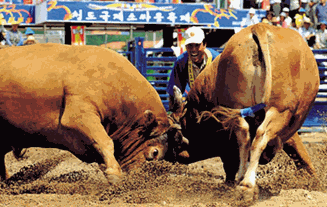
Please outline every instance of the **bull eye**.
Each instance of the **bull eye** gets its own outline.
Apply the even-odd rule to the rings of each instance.
[[[157,149],[154,149],[153,154],[153,158],[156,158],[157,157],[159,153]]]

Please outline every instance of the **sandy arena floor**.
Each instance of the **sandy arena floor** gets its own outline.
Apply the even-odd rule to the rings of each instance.
[[[22,159],[16,160],[10,152],[6,156],[7,167],[12,178],[7,182],[0,183],[0,206],[108,206],[119,207],[124,206],[131,207],[184,206],[193,207],[248,206],[235,199],[234,187],[224,184],[224,172],[220,158],[214,158],[192,164],[188,166],[179,164],[173,164],[166,162],[148,162],[140,169],[126,176],[122,184],[118,186],[112,186],[107,183],[97,164],[85,164],[66,151],[55,149],[30,148]],[[306,133],[301,135],[305,143],[318,174],[318,180],[309,177],[305,171],[297,171],[292,161],[283,153],[279,153],[269,165],[259,167],[257,183],[259,187],[259,198],[249,206],[261,207],[272,206],[295,207],[327,206],[327,133]]]

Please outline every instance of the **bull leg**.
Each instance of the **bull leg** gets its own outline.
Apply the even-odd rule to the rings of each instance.
[[[310,158],[306,149],[300,137],[297,132],[291,137],[291,138],[284,143],[283,150],[292,158],[295,163],[297,168],[299,169],[304,168],[308,171],[308,173],[312,175],[316,175],[316,172],[314,168]]]
[[[221,156],[221,159],[223,163],[224,170],[226,175],[226,180],[224,181],[228,184],[234,184],[235,182],[235,178],[237,171],[238,173],[239,165],[239,159],[237,153],[236,155],[237,151],[233,151],[233,152]]]
[[[9,175],[5,165],[5,154],[4,154],[2,159],[0,159],[0,181],[3,181],[9,178]]]
[[[239,118],[240,124],[240,128],[235,132],[236,134],[239,147],[239,160],[240,160],[238,173],[237,180],[239,183],[244,177],[244,175],[246,171],[248,159],[249,158],[250,138],[249,125],[245,119],[243,118]]]
[[[5,165],[5,156],[7,153],[11,151],[11,147],[7,145],[8,143],[0,147],[0,150],[2,154],[2,159],[0,159],[0,181],[3,181],[9,179],[10,176],[9,175],[7,169]]]
[[[259,162],[260,157],[263,151],[266,147],[269,141],[274,139],[277,145],[276,148],[281,148],[281,140],[278,135],[287,125],[291,117],[291,113],[287,110],[286,110],[281,113],[280,114],[276,108],[272,107],[267,112],[264,120],[257,130],[256,135],[252,143],[250,153],[250,160],[249,165],[245,174],[244,179],[240,182],[239,187],[242,193],[246,200],[252,200],[254,195],[255,189],[255,180],[256,172]],[[275,140],[276,139],[280,140]]]
[[[109,137],[101,123],[100,116],[97,111],[92,104],[86,103],[82,100],[77,97],[71,97],[66,99],[66,103],[65,110],[61,119],[61,123],[62,129],[69,133],[69,131],[74,131],[74,137],[64,137],[72,140],[65,140],[74,144],[69,146],[73,152],[78,154],[84,151],[71,147],[78,146],[74,143],[85,142],[85,144],[91,144],[97,151],[103,159],[105,165],[105,169],[102,169],[109,182],[115,183],[119,180],[122,175],[122,171],[119,165],[114,156],[114,145],[113,140]],[[83,140],[76,140],[77,137]]]

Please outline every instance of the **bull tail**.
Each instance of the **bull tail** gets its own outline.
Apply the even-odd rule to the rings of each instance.
[[[241,111],[240,109],[233,109],[221,106],[217,106],[210,111],[203,111],[199,114],[197,114],[197,123],[208,120],[209,118],[213,118],[214,120],[222,125],[222,130],[229,130],[231,134],[232,131],[241,127],[240,125]]]
[[[251,30],[254,40],[257,44],[259,48],[259,53],[261,52],[262,59],[263,57],[263,62],[265,66],[265,76],[264,91],[265,91],[263,96],[261,102],[267,104],[269,103],[269,98],[271,97],[272,87],[272,72],[271,57],[269,47],[268,38],[270,34],[266,27],[261,27],[257,25],[254,25]]]

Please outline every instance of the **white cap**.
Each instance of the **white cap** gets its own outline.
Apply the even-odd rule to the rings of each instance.
[[[286,17],[286,13],[285,12],[281,12],[280,15],[281,16]]]
[[[254,8],[250,8],[249,13],[250,14],[255,14],[255,9]]]
[[[303,20],[304,23],[308,23],[311,24],[311,22],[310,18],[306,17],[304,17]]]
[[[289,12],[289,8],[285,7],[284,7],[282,11],[285,12]]]
[[[184,35],[185,39],[185,45],[187,45],[192,43],[201,44],[205,37],[204,33],[202,29],[198,27],[193,27],[195,26],[191,27],[186,30]]]

